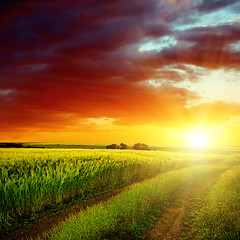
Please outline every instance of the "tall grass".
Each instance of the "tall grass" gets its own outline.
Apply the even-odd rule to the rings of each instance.
[[[135,184],[130,187],[120,195],[112,199],[108,202],[99,204],[71,217],[54,230],[52,234],[45,237],[45,239],[74,239],[78,240],[83,239],[141,239],[141,232],[156,221],[156,217],[160,216],[171,200],[172,200],[195,184],[211,174],[211,170],[215,171],[216,169],[203,166],[200,167],[193,167],[186,169],[172,171],[160,175],[153,179],[143,181],[145,182]]]
[[[1,149],[0,155],[0,231],[17,224],[20,220],[33,217],[39,212],[51,206],[63,203],[73,198],[86,199],[114,189],[120,187],[154,176],[159,173],[172,169],[180,168],[189,164],[188,160],[169,158],[158,152],[154,152],[110,150],[88,150],[50,149]]]
[[[194,225],[193,229],[198,229],[198,231],[195,230],[194,235],[194,239],[240,239],[240,174],[240,166],[235,166],[221,175],[218,180],[216,184],[211,188],[203,206],[201,213]]]

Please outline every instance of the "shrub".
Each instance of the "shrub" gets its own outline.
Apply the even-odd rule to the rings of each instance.
[[[138,150],[150,150],[148,146],[149,145],[147,145],[144,143],[136,143],[135,145],[134,143],[133,149]]]
[[[106,149],[117,149],[117,144],[110,144],[112,145],[108,145],[107,144]]]
[[[116,148],[121,149],[127,149],[127,145],[123,143],[122,143]]]

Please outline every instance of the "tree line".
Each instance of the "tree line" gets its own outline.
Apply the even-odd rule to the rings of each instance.
[[[143,143],[136,143],[133,145],[133,149],[136,150],[150,150],[149,146],[147,144]],[[114,144],[108,145],[107,144],[106,149],[128,149],[128,146],[126,144],[122,143],[120,143],[120,145]]]

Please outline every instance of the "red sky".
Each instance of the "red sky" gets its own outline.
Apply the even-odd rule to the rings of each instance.
[[[214,144],[239,145],[240,139],[240,98],[237,91],[240,87],[239,81],[240,71],[240,4],[238,0],[201,0],[197,1],[185,0],[141,0],[113,0],[109,1],[92,0],[88,1],[66,0],[51,1],[41,0],[32,1],[28,0],[16,1],[0,1],[0,141],[103,142],[130,142],[141,141],[158,144],[177,144],[186,130],[201,126],[213,133]]]

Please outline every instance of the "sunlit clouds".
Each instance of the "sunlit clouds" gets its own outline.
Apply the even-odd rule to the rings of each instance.
[[[78,1],[74,0],[46,1],[41,0],[33,1],[1,1],[0,6],[0,116],[1,123],[0,141],[51,141],[98,142],[127,141],[134,142],[140,139],[144,142],[159,144],[171,143],[184,145],[183,134],[189,129],[202,125],[216,129],[224,136],[220,143],[218,132],[214,130],[211,144],[239,144],[240,140],[239,130],[240,102],[238,91],[240,87],[240,4],[238,0],[226,1],[187,0],[157,1],[159,0],[133,1],[118,0],[114,1]]]

